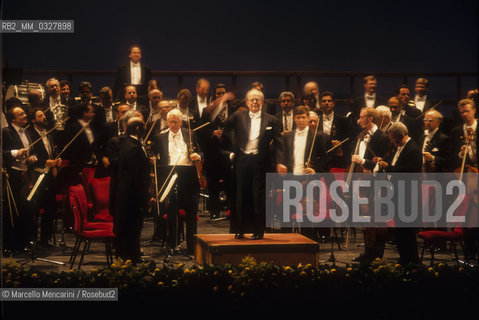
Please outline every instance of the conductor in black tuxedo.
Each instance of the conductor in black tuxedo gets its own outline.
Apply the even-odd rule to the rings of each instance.
[[[168,240],[168,247],[170,251],[176,248],[178,221],[178,215],[179,209],[185,209],[186,234],[187,254],[191,256],[194,252],[195,242],[194,236],[197,232],[197,216],[199,184],[198,173],[193,162],[201,160],[201,154],[195,133],[186,128],[182,128],[182,113],[177,109],[173,109],[167,115],[167,121],[169,130],[156,136],[152,149],[153,153],[159,157],[160,177],[159,185],[163,185],[167,177],[173,166],[175,167],[175,171],[178,175],[176,182],[176,190],[172,190],[169,195],[169,200],[167,208]]]
[[[244,233],[253,231],[252,240],[263,239],[265,227],[265,193],[266,171],[273,171],[275,166],[272,162],[272,153],[276,153],[276,159],[280,159],[282,146],[281,128],[279,120],[275,117],[263,111],[264,95],[260,90],[252,89],[246,95],[246,103],[248,110],[237,111],[225,122],[225,132],[233,134],[234,156],[234,162],[236,178],[237,202],[237,209],[232,221],[235,227],[235,239],[244,238]],[[273,149],[271,153],[270,144]]]
[[[118,167],[117,212],[117,218],[114,225],[114,231],[117,236],[117,253],[123,259],[131,259],[133,263],[141,261],[140,244],[140,238],[144,216],[148,209],[149,192],[150,176],[149,178],[150,166],[146,152],[140,140],[145,131],[145,122],[139,117],[134,117],[128,120],[126,131],[126,136],[121,145],[118,158]]]
[[[147,66],[140,62],[142,55],[142,51],[140,45],[133,45],[129,47],[129,63],[119,66],[116,73],[114,86],[113,89],[113,96],[116,101],[121,100],[122,91],[125,85],[135,85],[140,100],[145,97],[147,101],[147,86],[151,78],[151,69]]]
[[[396,148],[396,152],[391,154],[387,159],[378,159],[378,166],[386,172],[395,173],[413,173],[421,171],[422,161],[422,153],[420,148],[408,134],[408,129],[402,122],[397,122],[392,125],[388,133],[389,138]],[[398,226],[398,221],[396,221],[396,226],[395,233],[397,242],[397,246],[400,257],[401,264],[406,265],[410,263],[419,263],[419,259],[417,249],[416,229],[408,226]],[[406,203],[410,203],[411,200],[406,199]],[[394,175],[391,179],[395,179]]]

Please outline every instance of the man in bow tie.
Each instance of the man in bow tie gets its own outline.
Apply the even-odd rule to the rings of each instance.
[[[10,207],[2,208],[3,216],[3,248],[10,250],[21,250],[32,240],[33,230],[33,220],[31,206],[26,200],[30,190],[27,188],[26,173],[29,165],[33,164],[37,159],[33,154],[29,147],[32,142],[30,135],[26,128],[28,124],[28,119],[24,110],[20,107],[16,106],[8,110],[6,116],[9,126],[2,129],[2,144],[3,166],[6,170],[6,174],[2,178],[8,182],[6,191],[11,190],[10,196],[13,198],[9,203],[3,202]]]
[[[276,153],[276,160],[281,159],[282,145],[280,121],[275,117],[263,111],[264,95],[260,90],[252,89],[246,95],[246,104],[249,109],[235,112],[225,123],[225,134],[232,135],[234,150],[230,158],[234,160],[237,196],[237,209],[232,220],[232,231],[236,233],[235,238],[240,239],[244,237],[244,233],[253,232],[252,240],[263,239],[266,225],[265,214],[266,172],[275,170],[272,161],[272,155]]]
[[[280,120],[281,125],[282,129],[282,134],[294,130],[296,126],[293,120],[294,98],[294,93],[287,91],[285,91],[280,94],[279,100],[280,100],[281,111],[275,115],[278,120]]]
[[[183,114],[177,109],[173,109],[167,113],[167,119],[168,131],[155,136],[152,152],[157,155],[159,167],[159,186],[163,185],[171,169],[174,167],[178,177],[176,181],[176,188],[169,193],[167,209],[168,249],[171,251],[177,249],[178,241],[177,234],[178,228],[183,229],[183,221],[179,216],[179,210],[183,209],[185,213],[184,221],[186,222],[186,250],[188,255],[194,255],[195,241],[194,236],[197,232],[197,220],[198,198],[200,187],[198,173],[195,163],[201,160],[202,154],[195,133],[186,128],[182,128],[183,120]]]
[[[428,79],[424,78],[418,78],[415,83],[414,92],[415,90],[414,102],[417,109],[424,113],[430,109],[433,105],[433,101],[427,93],[429,87],[428,86]]]
[[[56,159],[56,151],[51,136],[46,134],[48,125],[45,115],[41,109],[33,109],[30,116],[33,125],[28,128],[33,141],[38,141],[32,148],[32,152],[36,155],[37,159],[34,165],[35,182],[42,173],[46,175],[35,194],[34,200],[35,204],[35,219],[41,218],[41,222],[40,245],[48,246],[54,232],[54,227],[53,222],[56,210],[56,202],[55,198],[56,190],[56,183],[51,168],[59,167],[61,164],[61,158]],[[40,208],[45,212],[40,216]],[[35,234],[34,240],[38,239]]]
[[[147,98],[147,85],[151,78],[151,69],[139,61],[142,59],[142,51],[140,45],[132,45],[129,49],[129,63],[119,66],[115,78],[113,93],[116,102],[121,99],[121,92],[125,85],[134,85],[140,98]]]
[[[353,125],[357,122],[359,115],[361,109],[365,107],[372,107],[374,108],[378,106],[386,103],[385,99],[377,95],[376,91],[377,87],[377,80],[374,75],[370,75],[363,78],[364,94],[355,98],[351,107],[351,115],[350,115]]]
[[[319,117],[318,130],[329,136],[332,144],[334,146],[338,145],[347,138],[351,138],[337,148],[332,153],[331,165],[337,168],[345,168],[347,165],[351,155],[352,141],[351,141],[354,135],[352,126],[346,118],[334,112],[335,106],[335,102],[333,92],[325,91],[320,96],[320,109],[321,113]]]
[[[443,119],[442,114],[438,111],[433,109],[426,112],[423,121],[425,130],[420,140],[419,146],[422,147],[423,158],[422,167],[422,172],[447,172],[447,160],[449,153],[450,142],[449,137],[440,130],[440,125]]]

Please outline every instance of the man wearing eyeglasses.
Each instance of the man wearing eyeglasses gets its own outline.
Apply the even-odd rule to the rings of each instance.
[[[236,183],[237,206],[232,221],[232,230],[235,234],[235,239],[243,239],[246,232],[253,232],[251,240],[258,240],[263,239],[266,222],[265,217],[265,194],[266,172],[274,171],[273,154],[278,162],[281,157],[282,148],[281,125],[278,119],[263,111],[264,97],[262,92],[256,89],[251,89],[246,95],[246,103],[248,110],[237,111],[225,122],[225,134],[233,135],[234,152],[230,158],[234,160]]]
[[[440,130],[440,125],[443,119],[442,114],[438,111],[433,109],[426,112],[423,121],[425,130],[423,135],[421,136],[419,145],[422,149],[423,158],[422,167],[422,172],[447,172],[447,160],[449,152],[450,141],[449,137]]]

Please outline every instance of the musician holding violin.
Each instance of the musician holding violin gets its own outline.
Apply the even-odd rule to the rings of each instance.
[[[26,200],[27,196],[34,184],[33,177],[30,165],[37,161],[29,147],[32,142],[29,132],[25,131],[28,124],[28,117],[24,110],[19,106],[15,106],[8,110],[6,116],[9,126],[2,129],[2,140],[3,166],[6,170],[2,180],[5,181],[5,193],[9,192],[9,200],[8,208],[3,208],[3,249],[11,251],[23,250],[32,239],[33,231],[32,227],[33,213],[31,206]]]
[[[167,207],[168,240],[167,242],[170,252],[177,247],[177,239],[178,219],[179,209],[185,209],[187,255],[193,255],[195,242],[194,236],[197,232],[197,219],[198,195],[200,188],[200,182],[196,165],[195,164],[201,160],[201,153],[195,133],[188,128],[182,128],[183,118],[183,114],[177,109],[172,109],[167,116],[167,121],[169,130],[154,137],[154,142],[152,146],[152,153],[157,154],[160,185],[164,185],[164,181],[173,167],[178,176],[176,183],[176,187],[171,192]]]
[[[281,157],[278,161],[278,173],[292,173],[298,175],[307,175],[319,172],[327,172],[331,158],[327,152],[332,146],[331,141],[328,135],[318,130],[318,125],[314,130],[310,130],[309,125],[309,115],[310,109],[306,106],[299,106],[293,110],[293,117],[295,125],[295,129],[284,134],[283,139],[283,148],[281,153]],[[301,228],[301,233],[313,240],[320,241],[318,228]],[[303,198],[303,201],[313,201],[315,200]]]
[[[378,157],[383,157],[389,149],[389,140],[386,134],[378,128],[379,114],[375,108],[371,107],[366,107],[361,109],[358,121],[358,124],[362,131],[359,135],[355,144],[355,149],[351,159],[351,163],[349,168],[347,181],[351,183],[351,177],[353,173],[363,173],[372,172],[376,165]],[[352,260],[356,261],[360,261],[364,260],[371,261],[378,257],[381,258],[384,250],[382,245],[384,236],[384,232],[380,234],[377,228],[364,228],[365,248],[365,252]]]
[[[41,182],[39,189],[35,191],[35,211],[35,222],[40,214],[40,209],[43,209],[43,213],[41,216],[41,225],[40,240],[39,244],[43,246],[50,246],[50,241],[54,233],[54,217],[56,210],[56,185],[55,181],[57,170],[61,165],[62,159],[56,158],[57,154],[54,145],[53,137],[47,132],[48,122],[44,112],[40,109],[33,109],[30,116],[32,125],[28,129],[33,141],[31,148],[32,152],[36,155],[38,160],[33,164],[35,181],[39,179],[40,175],[45,174],[45,178]]]
[[[452,161],[455,171],[459,173],[462,179],[464,173],[478,173],[479,163],[477,148],[479,145],[479,139],[478,122],[476,118],[476,107],[473,99],[461,99],[458,104],[458,110],[462,120],[463,124],[456,127],[451,130],[452,149],[451,152]],[[475,255],[479,252],[476,243],[479,239],[479,228],[464,228],[464,248],[466,260],[473,259]],[[464,179],[468,190],[474,190],[475,194],[472,198],[477,208],[477,192],[478,188],[476,179]],[[467,180],[472,180],[472,186],[470,181]]]

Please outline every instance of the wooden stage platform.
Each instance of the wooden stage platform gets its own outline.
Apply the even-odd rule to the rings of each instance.
[[[263,240],[249,240],[251,234],[245,234],[245,239],[235,239],[233,234],[197,234],[195,258],[197,263],[202,264],[222,264],[226,263],[235,264],[239,264],[243,258],[249,256],[253,257],[259,262],[263,261],[270,262],[280,265],[288,265],[292,266],[301,263],[304,265],[309,264],[317,266],[319,262],[319,244],[300,234],[292,233],[266,233]]]

